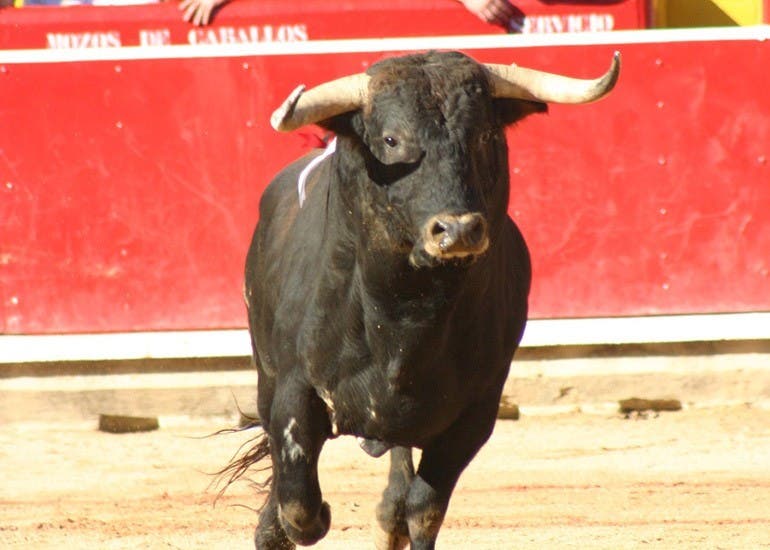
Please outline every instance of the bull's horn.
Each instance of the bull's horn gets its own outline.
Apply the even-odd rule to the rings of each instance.
[[[334,116],[360,108],[367,101],[369,77],[362,73],[341,78],[321,84],[307,91],[304,85],[297,87],[273,113],[271,117],[271,124],[275,130],[286,132],[330,118]]]
[[[620,53],[616,51],[609,69],[604,75],[596,79],[577,79],[555,74],[543,72],[514,65],[490,64],[485,65],[489,72],[493,96],[497,97],[514,98],[550,103],[558,103],[575,104],[592,102],[602,98],[612,90],[618,78],[620,69]]]

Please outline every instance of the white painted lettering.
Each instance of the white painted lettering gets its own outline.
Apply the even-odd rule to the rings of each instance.
[[[121,38],[119,32],[110,32],[105,34],[100,34],[101,47],[122,47]]]
[[[299,24],[292,27],[293,33],[293,37],[292,42],[307,41],[309,40],[309,35],[307,27],[305,24]]]
[[[589,17],[589,31],[594,32],[611,31],[614,27],[614,18],[612,14],[591,14]]]
[[[171,35],[169,29],[148,29],[148,30],[139,30],[139,42],[141,46],[162,46],[171,44]]]
[[[122,47],[121,36],[119,31],[107,31],[103,32],[58,33],[47,33],[47,48],[60,49],[99,48],[105,48]]]
[[[47,33],[47,48],[65,48],[69,47],[67,39],[67,36],[59,33]]]
[[[535,15],[525,16],[512,19],[510,25],[511,31],[523,34],[545,34],[569,32],[598,32],[614,30],[614,15],[605,13],[591,13],[589,14],[569,14]]]
[[[307,41],[309,37],[307,26],[303,24],[281,25],[277,26],[269,25],[259,26],[255,25],[245,26],[225,26],[214,29],[191,29],[188,33],[187,39],[189,44],[195,45],[202,44],[239,44],[273,42],[290,42]]]
[[[582,32],[584,29],[583,23],[584,19],[582,15],[567,15],[567,32]]]
[[[220,43],[225,44],[235,44],[239,43],[235,27],[222,27],[220,30]]]
[[[566,26],[562,17],[558,16],[554,16],[549,18],[551,25],[550,29],[552,33],[553,32],[558,33],[565,32],[565,28]]]

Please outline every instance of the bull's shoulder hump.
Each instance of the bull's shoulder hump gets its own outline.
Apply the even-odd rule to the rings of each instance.
[[[271,182],[270,187],[276,187],[280,188],[281,192],[291,192],[296,194],[296,184],[301,173],[309,164],[324,153],[324,149],[314,149],[291,163],[279,172]]]
[[[288,165],[276,175],[264,191],[260,200],[260,218],[264,218],[275,213],[277,209],[292,208],[299,206],[298,199],[297,183],[301,173],[312,161],[323,154],[323,149],[314,149]]]

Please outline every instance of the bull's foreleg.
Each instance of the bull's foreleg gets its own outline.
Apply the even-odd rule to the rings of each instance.
[[[491,434],[495,421],[498,401],[491,399],[487,402],[481,402],[470,409],[428,446],[424,449],[417,473],[410,486],[406,501],[406,514],[411,550],[427,550],[435,548],[435,543],[449,503],[452,492],[462,472]]]
[[[375,540],[375,546],[377,550],[400,550],[406,547],[409,541],[409,535],[406,517],[406,500],[410,486],[415,474],[412,458],[412,448],[396,447],[390,451],[390,468],[387,486],[383,493],[382,498],[376,509]]]
[[[318,477],[318,459],[324,443],[330,434],[330,427],[325,405],[317,395],[314,389],[297,375],[290,375],[278,382],[272,404],[269,430],[273,465],[273,487],[271,496],[276,506],[275,513],[281,526],[291,541],[301,545],[311,545],[324,537],[330,527],[330,510],[327,503],[323,502]]]
[[[257,550],[293,550],[297,547],[287,536],[278,518],[278,504],[275,491],[275,480],[273,480],[269,497],[260,513],[258,526],[255,532],[254,542]]]

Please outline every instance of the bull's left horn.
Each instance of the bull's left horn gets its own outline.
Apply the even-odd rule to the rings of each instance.
[[[503,98],[515,98],[548,103],[580,104],[599,100],[611,91],[617,82],[620,70],[620,53],[615,51],[609,70],[602,76],[595,79],[578,79],[512,65],[490,64],[485,65],[489,73],[493,96]]]
[[[324,83],[306,91],[304,86],[297,87],[271,115],[271,124],[275,130],[288,132],[309,124],[315,123],[343,113],[358,109],[366,103],[368,98],[368,85],[369,77],[364,74],[355,74]]]

